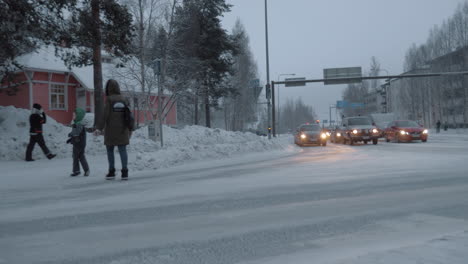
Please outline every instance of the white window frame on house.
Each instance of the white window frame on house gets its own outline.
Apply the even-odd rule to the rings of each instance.
[[[68,108],[68,91],[67,86],[64,84],[50,84],[49,87],[49,106],[50,110],[67,110]],[[54,95],[57,99],[55,100],[59,100],[61,94],[62,96],[63,94],[64,101],[61,103],[54,102],[53,96],[54,98]]]

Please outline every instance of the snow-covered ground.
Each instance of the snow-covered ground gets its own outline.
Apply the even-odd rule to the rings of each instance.
[[[131,169],[129,182],[105,181],[106,159],[99,151],[89,156],[92,166],[92,176],[70,178],[71,161],[70,157],[26,163],[18,159],[0,161],[2,183],[0,187],[0,263],[94,263],[115,264],[138,263],[257,263],[358,263],[403,264],[430,263],[468,263],[468,134],[461,130],[431,134],[428,142],[403,144],[381,142],[377,145],[360,145],[354,146],[330,144],[326,147],[293,147],[291,136],[284,136],[262,147],[251,149],[237,145],[250,145],[249,134],[241,134],[236,141],[226,142],[224,137],[215,137],[216,133],[227,136],[224,131],[208,130],[211,134],[197,143],[208,151],[210,141],[220,149],[218,154],[185,159],[181,157],[178,162],[155,166],[156,170],[142,162],[141,170]],[[206,129],[191,127],[186,133],[205,135]],[[147,150],[142,156],[158,155],[165,150]],[[137,154],[132,150],[132,164],[137,164]],[[182,144],[195,145],[180,135]],[[168,152],[176,151],[178,147],[168,146]],[[236,151],[225,150],[232,146]]]
[[[265,137],[260,137],[251,133],[231,132],[218,129],[210,129],[199,126],[189,126],[182,129],[175,129],[168,127],[164,127],[164,133],[165,149],[160,149],[160,144],[149,139],[146,126],[134,132],[128,149],[130,156],[129,169],[139,170],[165,168],[190,161],[218,159],[224,158],[245,153],[283,150],[294,151],[288,144],[287,140],[278,140],[270,141]],[[24,160],[26,147],[29,140],[29,119],[30,111],[23,109],[18,109],[11,106],[5,107],[0,106],[0,160]],[[63,125],[48,117],[47,122],[44,126],[44,137],[47,145],[52,152],[58,154],[57,159],[72,158],[72,146],[65,143],[72,128]],[[103,137],[98,137],[88,134],[86,154],[92,159],[96,156],[105,156],[105,148],[103,144]],[[32,155],[34,159],[46,159],[37,145]],[[92,124],[92,118],[87,117],[85,121],[90,127]]]

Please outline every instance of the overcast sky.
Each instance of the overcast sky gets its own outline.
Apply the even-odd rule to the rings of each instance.
[[[398,74],[402,72],[405,53],[412,43],[421,44],[426,41],[431,27],[436,24],[440,24],[454,13],[457,4],[464,0],[268,0],[269,37],[270,53],[270,78],[277,81],[279,74],[295,73],[297,77],[322,78],[324,68],[363,66],[363,71],[368,72],[371,57],[375,56],[381,64],[381,68],[388,70],[390,74]],[[223,20],[223,25],[230,32],[237,18],[241,20],[249,34],[252,51],[258,64],[261,79],[264,84],[266,79],[265,45],[264,0],[226,0],[233,5],[231,12],[226,14]],[[328,119],[328,107],[340,99],[344,87],[317,83],[302,87],[280,87],[280,101],[290,98],[302,97],[306,103],[312,105],[321,119]]]

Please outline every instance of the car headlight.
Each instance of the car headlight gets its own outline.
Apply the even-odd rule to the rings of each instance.
[[[303,139],[305,139],[307,136],[305,134],[301,134],[301,136],[299,136]]]
[[[326,132],[327,137],[328,136],[331,136],[331,133],[330,132]]]
[[[357,134],[358,132],[359,131],[355,129],[351,132],[354,134]]]
[[[341,137],[341,133],[337,133],[336,135],[337,137]]]
[[[372,133],[378,133],[378,130],[374,128],[373,130],[372,128]]]
[[[422,133],[424,134],[428,134],[428,130],[426,129],[424,129]]]
[[[322,139],[326,139],[327,138],[327,134],[323,133],[322,132],[321,137]]]
[[[406,135],[410,133],[407,132],[402,130],[403,131],[400,131],[401,136],[402,135]]]

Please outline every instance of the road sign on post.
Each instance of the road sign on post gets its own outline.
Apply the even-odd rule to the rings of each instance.
[[[255,87],[259,87],[260,85],[260,80],[258,79],[254,79],[250,81],[250,87],[255,88]]]
[[[348,106],[348,102],[346,101],[337,101],[336,104],[336,108],[340,109],[345,108],[349,107]]]
[[[336,106],[337,109],[350,108],[364,108],[365,106],[365,104],[363,103],[352,102],[344,101],[337,101]]]
[[[285,81],[285,87],[305,86],[306,84],[305,80],[307,79],[304,77],[300,77],[298,78],[286,78]]]
[[[264,88],[260,86],[258,87],[253,87],[254,97],[256,99],[258,98],[263,89]]]
[[[254,79],[250,81],[249,86],[252,89],[255,100],[256,98],[257,100],[260,94],[264,87],[260,86],[260,80],[258,79]]]
[[[350,106],[352,108],[364,108],[365,106],[365,104],[363,103],[351,103]]]
[[[347,78],[361,78],[362,76],[362,68],[360,67],[349,67],[345,68],[331,68],[325,69],[323,70],[324,74],[324,80],[325,78],[324,84],[326,85],[343,84],[355,83],[359,83],[362,81],[360,80],[350,80]],[[326,80],[328,79],[335,79],[333,80]]]

